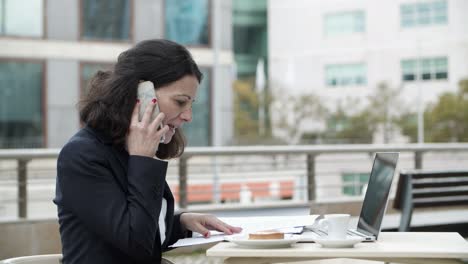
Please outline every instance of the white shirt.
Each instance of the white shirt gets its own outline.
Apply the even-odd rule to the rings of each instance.
[[[165,219],[167,211],[167,202],[165,198],[163,198],[162,203],[161,209],[158,222],[160,234],[161,246],[164,242],[166,237],[165,233],[166,231],[166,226]]]

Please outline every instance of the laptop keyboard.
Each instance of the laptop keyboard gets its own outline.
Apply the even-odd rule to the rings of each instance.
[[[366,235],[361,233],[354,230],[349,230],[348,229],[347,234],[353,236],[358,236],[363,237],[365,238],[369,236]]]
[[[316,234],[321,237],[325,237],[329,235],[328,234],[325,230],[315,228],[311,229],[310,230]],[[352,236],[357,236],[366,238],[367,236],[354,230],[350,230],[350,228],[347,232],[347,235]]]
[[[315,229],[312,229],[310,230],[316,234],[321,237],[325,237],[327,236],[327,232],[324,231],[324,230],[313,228]]]

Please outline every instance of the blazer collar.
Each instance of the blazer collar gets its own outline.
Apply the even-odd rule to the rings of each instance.
[[[99,130],[97,130],[86,125],[83,129],[94,135],[97,140],[104,144],[109,145],[111,145],[112,149],[116,152],[117,155],[116,155],[122,166],[125,172],[127,169],[128,158],[129,156],[128,152],[124,147],[120,146],[114,145],[111,137],[107,134]]]
[[[92,134],[101,142],[107,145],[112,144],[112,138],[108,135],[102,131],[92,128],[87,125],[83,128],[83,129]]]
[[[116,173],[116,177],[123,190],[127,192],[127,182],[125,173],[127,172],[128,166],[128,162],[129,154],[126,149],[122,146],[118,146],[113,144],[111,137],[102,132],[92,128],[86,125],[83,129],[85,132],[90,134],[100,142],[108,146],[112,155],[116,161],[122,168],[121,173]]]

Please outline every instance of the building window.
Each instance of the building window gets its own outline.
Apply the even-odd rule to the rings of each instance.
[[[325,35],[328,36],[342,35],[346,34],[359,33],[365,32],[365,15],[364,11],[355,11],[353,12],[346,12],[334,14],[327,14],[325,17]]]
[[[81,87],[81,91],[80,91],[82,96],[87,94],[88,90],[88,86],[89,82],[94,75],[100,70],[107,71],[107,70],[111,70],[113,68],[113,64],[99,63],[83,63],[81,66],[81,81],[80,85]]]
[[[209,0],[165,0],[165,36],[166,38],[177,42],[184,45],[209,45]]]
[[[433,59],[434,64],[433,69],[434,67],[434,73],[435,79],[448,79],[448,62],[447,58],[435,58],[437,59]]]
[[[80,97],[83,98],[88,94],[89,88],[88,86],[90,81],[98,71],[103,71],[112,70],[113,68],[113,64],[101,63],[83,63],[81,64],[80,85]],[[82,127],[85,123],[79,123]]]
[[[435,1],[427,1],[408,4],[404,4],[400,6],[400,19],[401,27],[408,28],[420,26],[437,25],[442,25],[447,24],[448,20],[447,9],[447,0],[437,0]]]
[[[82,38],[86,40],[124,41],[130,40],[130,0],[82,0]]]
[[[342,192],[344,195],[353,196],[360,196],[365,192],[365,188],[369,180],[369,173],[343,173],[342,176],[343,187],[342,188]]]
[[[37,148],[44,147],[43,114],[43,66],[43,62],[28,62],[6,61],[0,61],[0,148]]]
[[[332,65],[327,65],[325,70],[326,72],[326,84],[329,86],[346,86],[365,85],[367,84],[366,71],[366,65],[361,63],[359,64],[354,64]]]
[[[402,74],[402,80],[405,81],[413,81],[416,79],[417,75],[417,64],[416,60],[404,60],[401,62]]]
[[[186,137],[189,146],[207,146],[211,145],[210,128],[211,130],[211,118],[210,114],[211,110],[211,73],[210,69],[206,68],[201,68],[202,72],[204,76],[202,81],[198,89],[197,94],[196,100],[193,105],[192,112],[192,122],[188,123],[183,126],[183,131]]]
[[[32,37],[43,37],[43,0],[0,0],[0,36],[9,36]]]
[[[417,80],[419,75],[419,80],[427,81],[430,80],[444,80],[448,79],[448,59],[445,57],[439,57],[435,58],[425,58],[417,60],[418,59],[410,59],[401,61],[402,76],[402,81],[408,82]]]

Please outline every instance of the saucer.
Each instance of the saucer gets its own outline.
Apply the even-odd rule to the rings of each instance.
[[[232,242],[241,247],[256,248],[282,248],[289,247],[293,244],[298,242],[300,240],[298,236],[296,236],[289,234],[285,234],[285,239],[268,239],[256,240],[248,239],[248,235],[241,235],[225,236],[225,240]]]
[[[321,238],[315,238],[314,241],[315,242],[322,245],[322,247],[327,248],[345,248],[354,247],[354,245],[363,241],[364,241],[364,238],[358,237],[351,237],[349,236],[345,239],[333,239],[325,238],[319,237]]]

